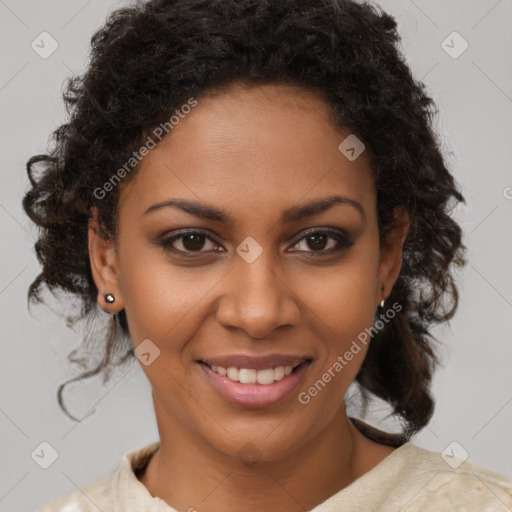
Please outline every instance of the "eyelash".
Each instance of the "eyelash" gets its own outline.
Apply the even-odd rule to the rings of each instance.
[[[311,236],[320,234],[327,235],[338,243],[334,248],[318,250],[318,251],[311,250],[305,251],[298,250],[292,252],[300,252],[311,253],[314,257],[328,255],[349,248],[354,245],[354,241],[352,237],[346,233],[335,230],[314,228],[310,230],[305,231],[302,236],[294,241],[293,246],[297,245],[301,241]],[[211,251],[184,251],[173,248],[172,245],[175,241],[183,238],[188,235],[198,235],[203,236],[215,244],[220,245],[216,240],[204,232],[195,230],[183,231],[170,237],[163,237],[156,243],[166,250],[188,258],[193,258],[196,254],[207,253]],[[217,253],[222,251],[213,251]]]

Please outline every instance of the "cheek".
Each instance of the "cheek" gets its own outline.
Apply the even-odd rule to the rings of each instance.
[[[349,336],[356,336],[361,330],[372,324],[375,312],[376,295],[378,284],[378,245],[371,240],[361,240],[354,249],[339,264],[332,267],[328,270],[316,275],[313,286],[310,281],[304,291],[309,299],[305,303],[317,314],[319,319],[331,330],[332,334],[342,335],[342,340]]]
[[[315,321],[317,325],[315,331],[322,337],[323,352],[320,356],[320,363],[324,371],[342,358],[343,372],[344,377],[337,380],[351,381],[357,372],[365,356],[370,339],[367,333],[373,324],[375,311],[373,307],[373,284],[365,282],[352,274],[349,282],[345,279],[330,279],[330,293],[317,298],[318,303],[317,310],[322,311]],[[337,374],[342,369],[338,369]]]
[[[359,269],[353,268],[349,273],[340,276],[339,279],[332,279],[331,284],[331,291],[328,299],[325,299],[325,310],[330,319],[329,324],[336,333],[343,334],[343,339],[352,338],[356,337],[359,332],[373,322],[373,318],[375,311],[374,305],[375,297],[375,279],[370,270],[371,269]]]
[[[312,324],[320,345],[318,367],[315,373],[315,380],[323,377],[334,384],[328,384],[332,390],[337,389],[333,397],[343,395],[357,373],[369,347],[371,328],[374,323],[376,295],[378,280],[378,245],[373,237],[361,240],[348,257],[315,280],[314,287],[309,281],[308,290],[304,289],[302,293],[307,293],[308,321]]]
[[[159,347],[163,355],[178,354],[185,349],[188,342],[203,323],[201,315],[203,311],[202,305],[217,282],[221,279],[225,272],[212,270],[173,265],[162,248],[150,245],[147,241],[126,237],[126,242],[119,244],[119,268],[120,282],[130,333],[135,347],[144,339],[149,339]]]

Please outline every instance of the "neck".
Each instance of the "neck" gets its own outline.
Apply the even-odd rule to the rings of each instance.
[[[376,443],[363,436],[348,419],[343,405],[323,431],[293,452],[275,460],[257,460],[257,453],[252,453],[256,457],[252,459],[249,445],[245,457],[232,457],[221,453],[178,422],[170,421],[159,421],[160,447],[151,460],[145,472],[140,479],[152,496],[157,496],[177,510],[206,509],[210,512],[226,511],[226,504],[249,512],[265,510],[310,510],[361,476],[392,452],[393,448]]]

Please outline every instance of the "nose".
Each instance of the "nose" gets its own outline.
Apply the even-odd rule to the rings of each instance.
[[[277,327],[298,325],[300,315],[300,311],[297,299],[290,286],[279,274],[277,270],[270,267],[271,263],[262,255],[250,264],[240,258],[235,262],[234,266],[225,278],[223,296],[219,302],[216,314],[217,321],[225,327],[243,329],[250,338],[267,338]]]

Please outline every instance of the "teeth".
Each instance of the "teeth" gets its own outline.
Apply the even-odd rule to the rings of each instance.
[[[256,370],[252,369],[247,369],[243,368],[239,370],[238,380],[242,383],[247,384],[255,384],[256,382],[257,373]]]
[[[275,378],[275,371],[272,369],[264,369],[266,370],[261,370],[257,372],[256,373],[256,380],[259,384],[264,385],[268,385],[273,383]]]
[[[282,380],[280,379],[284,378],[284,368],[285,367],[281,366],[274,369],[274,379],[277,381]]]
[[[235,381],[239,381],[239,369],[235,367],[231,367],[227,368],[227,377],[232,380]]]
[[[268,385],[272,384],[276,381],[282,380],[286,376],[290,375],[293,370],[293,366],[280,366],[273,369],[272,368],[261,370],[231,367],[226,368],[219,366],[212,365],[210,367],[213,371],[234,381],[246,384],[253,384],[257,383],[263,385]]]

